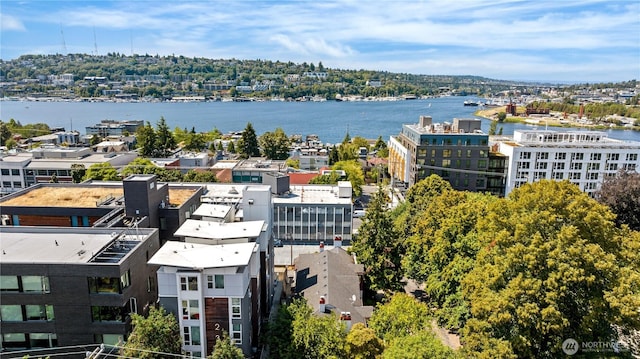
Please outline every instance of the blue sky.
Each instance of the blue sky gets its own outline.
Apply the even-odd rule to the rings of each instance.
[[[581,82],[612,82],[640,79],[640,0],[589,0],[521,1],[499,0],[473,1],[418,0],[256,1],[147,1],[26,1],[0,0],[1,27],[0,56],[5,61],[26,54],[74,53],[103,54],[110,52],[216,58],[257,59],[315,63],[322,62],[325,67],[345,69],[364,69],[419,74],[456,75],[475,75],[498,79],[572,83]]]

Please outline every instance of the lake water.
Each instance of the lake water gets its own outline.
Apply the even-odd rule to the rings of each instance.
[[[24,124],[42,122],[50,126],[77,130],[84,134],[86,126],[95,125],[105,119],[120,120],[145,120],[154,125],[163,116],[171,129],[178,127],[190,129],[195,126],[196,131],[208,131],[216,128],[224,133],[243,130],[250,121],[258,134],[281,127],[287,134],[318,135],[321,141],[331,143],[341,142],[348,130],[351,137],[358,136],[374,139],[381,135],[384,140],[400,132],[402,124],[417,123],[420,115],[431,115],[434,122],[452,122],[454,118],[474,118],[473,113],[478,107],[463,106],[464,101],[481,100],[471,97],[445,97],[428,99],[380,102],[373,101],[361,102],[228,102],[148,103],[142,102],[134,103],[38,102],[0,101],[0,120],[7,121],[12,118]],[[640,131],[607,130],[608,136],[616,139],[640,141]],[[515,129],[533,129],[530,125],[504,123],[503,134],[512,134]],[[487,133],[491,121],[483,120],[482,129]]]

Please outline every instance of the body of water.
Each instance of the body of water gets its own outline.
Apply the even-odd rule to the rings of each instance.
[[[399,133],[403,124],[417,123],[420,115],[431,115],[434,122],[452,122],[454,118],[473,118],[477,107],[463,106],[464,101],[481,100],[468,97],[444,97],[428,99],[398,101],[334,102],[223,102],[151,103],[141,102],[121,103],[99,102],[95,103],[79,102],[44,102],[0,101],[0,120],[7,121],[12,118],[24,124],[33,123],[45,123],[52,127],[63,127],[68,130],[73,129],[85,134],[85,127],[95,125],[105,119],[118,120],[145,120],[154,125],[163,116],[171,129],[177,127],[190,129],[195,126],[196,131],[208,131],[216,128],[224,133],[243,130],[250,121],[258,135],[281,127],[287,134],[318,135],[321,141],[331,143],[341,142],[347,132],[353,137],[358,136],[374,139],[381,135],[384,140]],[[627,130],[607,130],[608,136],[616,139],[640,141],[640,132]],[[512,134],[515,129],[534,129],[528,125],[503,123],[503,134]],[[482,129],[487,133],[491,121],[483,120]]]

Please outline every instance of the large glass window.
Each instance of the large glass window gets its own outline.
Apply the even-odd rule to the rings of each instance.
[[[199,345],[201,344],[200,335],[200,327],[198,326],[190,326],[186,327],[183,327],[183,336],[184,344],[187,345]]]
[[[26,334],[22,333],[3,333],[2,336],[2,347],[5,349],[23,349],[27,348]]]
[[[214,276],[215,282],[215,288],[218,289],[223,289],[224,287],[224,275],[216,275]]]
[[[21,305],[0,305],[0,321],[5,322],[19,321],[23,321],[24,318]]]
[[[243,325],[234,323],[235,324],[232,324],[231,338],[235,343],[237,345],[241,345],[242,343],[242,326]]]
[[[48,277],[42,276],[22,276],[22,283],[24,292],[29,292],[48,293],[50,292],[49,283]]]
[[[18,276],[13,276],[3,275],[1,276],[0,277],[0,291],[3,292],[19,292],[20,290],[18,282]]]
[[[30,348],[49,348],[57,346],[57,335],[54,333],[29,333],[29,340]]]
[[[120,280],[120,285],[122,289],[127,288],[131,285],[130,272],[128,269],[126,272],[121,275]]]
[[[181,301],[182,307],[183,319],[187,320],[191,319],[192,320],[196,320],[200,318],[199,309],[199,304],[198,300],[183,300]]]
[[[120,286],[120,279],[113,277],[88,277],[89,291],[91,293],[121,293]]]
[[[47,321],[51,321],[55,319],[52,305],[25,305],[26,320]]]
[[[92,320],[95,322],[106,322],[110,321],[115,322],[124,322],[125,316],[125,311],[124,307],[102,306],[91,306],[92,316]]]

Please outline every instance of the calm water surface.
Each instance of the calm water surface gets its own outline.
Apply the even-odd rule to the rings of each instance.
[[[387,102],[226,102],[156,103],[109,103],[0,101],[0,120],[7,121],[12,118],[24,124],[42,122],[52,127],[63,127],[68,130],[72,128],[85,134],[85,127],[96,124],[105,119],[120,120],[145,120],[154,125],[163,116],[171,128],[179,127],[190,129],[195,126],[196,131],[207,131],[217,128],[223,133],[242,130],[250,121],[258,134],[281,127],[287,134],[317,134],[323,142],[335,143],[342,141],[348,131],[350,135],[376,139],[379,135],[386,140],[400,132],[402,124],[417,123],[420,115],[431,115],[434,122],[452,122],[453,118],[474,118],[473,113],[478,107],[463,106],[464,100],[478,100],[470,97],[446,97],[430,99]],[[640,141],[640,133],[635,131],[608,130],[608,136],[615,139]],[[512,134],[514,129],[532,129],[531,126],[520,124],[503,124],[503,134]],[[483,120],[482,129],[487,132],[491,121]]]

